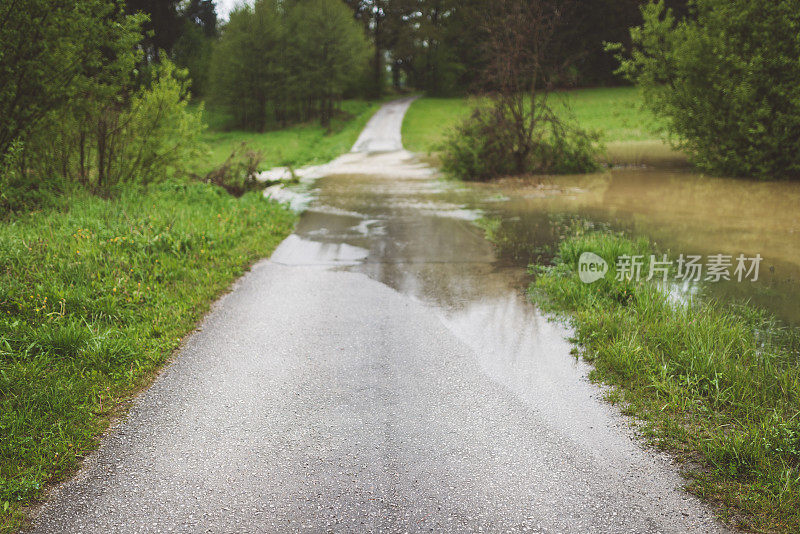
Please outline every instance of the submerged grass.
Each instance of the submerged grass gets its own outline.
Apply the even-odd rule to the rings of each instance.
[[[80,458],[96,446],[98,437],[125,398],[148,381],[213,302],[254,260],[267,256],[292,229],[296,215],[252,192],[237,200],[214,185],[174,182],[152,187],[146,194],[131,192],[111,201],[75,192],[61,208],[0,222],[0,532],[10,532],[21,524],[24,505],[35,501],[49,482],[57,481],[74,470]]]
[[[624,410],[642,420],[642,429],[655,443],[692,461],[690,491],[721,504],[724,515],[743,526],[765,531],[800,532],[800,339],[795,331],[785,329],[763,312],[746,305],[726,306],[713,302],[679,302],[653,283],[615,280],[613,265],[619,255],[652,254],[647,240],[636,241],[610,233],[590,232],[563,240],[552,267],[531,267],[537,276],[529,292],[545,309],[569,316],[581,354],[594,365],[593,378],[617,387],[611,397],[623,402]],[[582,283],[577,274],[578,257],[585,251],[597,253],[612,266],[610,274],[591,285]]]

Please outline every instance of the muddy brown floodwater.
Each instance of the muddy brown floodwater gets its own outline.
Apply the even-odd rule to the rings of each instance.
[[[498,218],[505,243],[501,248],[501,257],[523,265],[544,251],[543,257],[572,219],[599,224],[637,236],[645,236],[655,241],[658,247],[673,254],[694,254],[706,256],[714,254],[763,256],[758,282],[736,282],[706,283],[696,288],[699,293],[726,301],[747,301],[767,309],[786,322],[796,325],[800,324],[800,184],[796,182],[761,182],[710,177],[683,171],[631,170],[614,170],[601,174],[545,178],[534,180],[506,180],[498,183],[473,186],[477,192],[476,203],[490,216]]]

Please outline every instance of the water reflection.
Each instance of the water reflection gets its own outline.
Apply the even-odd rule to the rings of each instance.
[[[498,257],[495,247],[484,238],[484,231],[473,222],[488,209],[504,209],[512,198],[432,177],[431,172],[420,172],[419,164],[409,156],[393,163],[392,171],[368,173],[380,156],[361,156],[362,164],[352,161],[339,172],[320,179],[315,186],[314,199],[297,226],[295,239],[285,241],[271,259],[303,267],[335,268],[364,274],[431,308],[455,336],[470,350],[485,373],[519,398],[527,401],[557,433],[610,460],[620,456],[620,462],[629,462],[630,446],[615,427],[616,420],[607,406],[595,401],[600,392],[585,380],[589,367],[570,355],[569,331],[561,324],[549,321],[523,294],[531,278],[522,267]],[[547,194],[561,194],[563,189],[554,185]]]

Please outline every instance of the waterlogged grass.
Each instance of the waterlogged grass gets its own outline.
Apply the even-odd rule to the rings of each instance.
[[[80,458],[96,446],[97,438],[124,399],[147,382],[214,301],[255,259],[267,256],[292,228],[296,217],[285,208],[251,193],[237,200],[213,185],[174,183],[153,187],[147,194],[129,193],[114,201],[75,193],[61,210],[33,214],[0,223],[0,532],[11,531],[21,523],[20,506],[36,500],[47,483],[57,480],[74,470]]]
[[[209,150],[193,167],[192,172],[202,175],[223,164],[231,153],[245,142],[248,149],[257,151],[263,154],[261,171],[278,166],[290,166],[294,167],[327,162],[350,150],[369,119],[380,106],[380,102],[372,102],[360,100],[349,100],[342,103],[343,116],[334,120],[329,131],[315,123],[297,125],[283,129],[260,133],[225,129],[226,118],[212,109],[205,109],[204,114],[208,129],[202,136],[202,140]]]
[[[575,339],[584,358],[594,363],[593,377],[616,387],[611,396],[643,422],[643,430],[656,443],[696,462],[690,473],[690,490],[722,505],[724,515],[745,526],[765,531],[800,532],[800,340],[794,331],[783,329],[764,313],[748,306],[725,306],[712,302],[677,303],[656,286],[648,282],[615,281],[613,262],[619,255],[650,254],[649,243],[606,233],[592,232],[563,240],[552,267],[532,267],[538,276],[530,289],[532,297],[549,310],[567,315],[575,329]],[[578,258],[586,250],[604,257],[613,268],[606,278],[587,286],[577,276]]]
[[[606,146],[610,163],[642,163],[654,158],[660,161],[672,161],[677,156],[661,138],[659,131],[662,125],[651,113],[642,109],[642,99],[638,89],[631,87],[583,89],[557,92],[551,95],[551,102],[556,110],[571,113],[581,127],[602,132],[602,140]],[[476,103],[475,99],[455,98],[422,98],[413,103],[406,116],[403,126],[404,145],[411,151],[429,153],[437,151],[447,132],[468,115]]]

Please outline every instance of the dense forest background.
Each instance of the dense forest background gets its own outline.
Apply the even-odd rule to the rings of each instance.
[[[435,96],[458,96],[480,89],[486,60],[482,47],[488,20],[492,15],[492,3],[484,0],[343,0],[363,29],[372,46],[368,67],[361,83],[351,85],[351,92],[360,92],[367,96],[378,96],[391,89],[413,88]],[[617,85],[626,82],[614,72],[620,65],[604,48],[604,42],[630,43],[630,28],[641,24],[643,0],[587,0],[579,2],[566,0],[553,2],[564,5],[558,35],[561,60],[570,64],[569,73],[560,81],[565,86]],[[211,51],[227,21],[219,20],[213,0],[127,0],[128,13],[144,12],[150,18],[143,28],[148,33],[143,42],[148,58],[157,61],[162,51],[179,65],[190,70],[194,96],[203,96],[207,93]],[[664,3],[679,17],[688,13],[687,0],[669,0]],[[265,3],[288,10],[295,4],[309,3],[309,0],[284,0]]]

